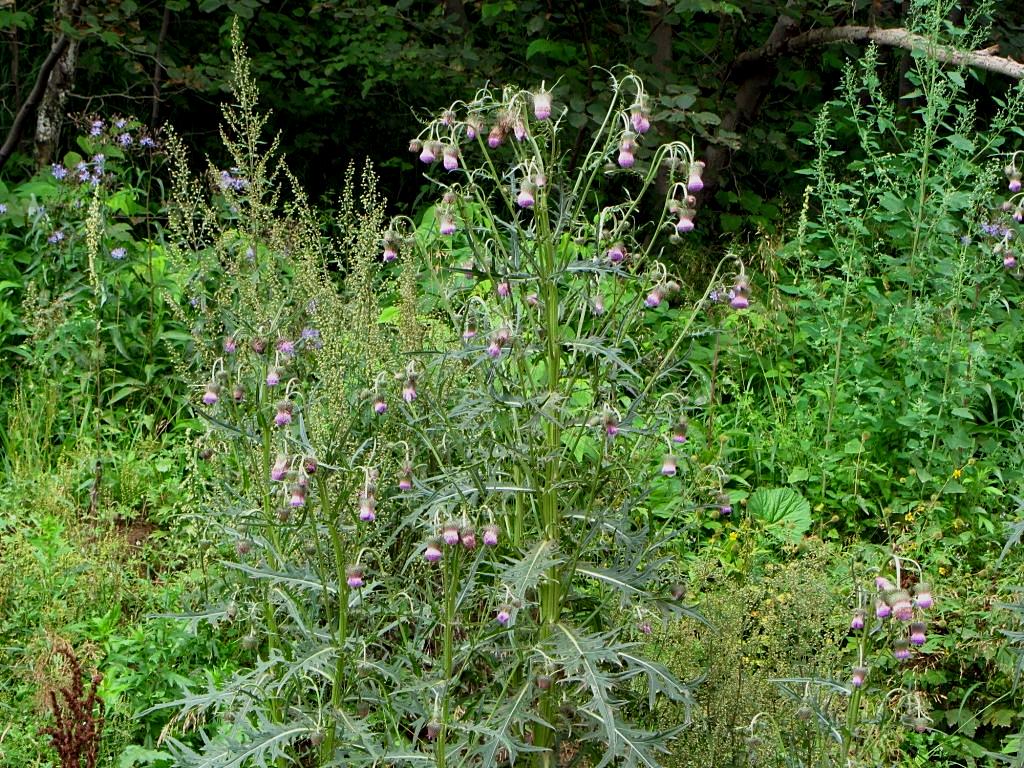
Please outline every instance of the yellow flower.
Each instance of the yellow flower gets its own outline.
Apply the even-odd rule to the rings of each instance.
[[[908,524],[909,523],[913,522],[915,518],[915,514],[912,512],[907,512],[905,515],[905,520]]]
[[[955,479],[959,479],[962,475],[963,474],[961,469],[959,468],[955,468],[952,473],[952,477]]]
[[[945,566],[940,566],[938,570],[939,574],[943,576],[947,574],[947,570]]]
[[[730,541],[737,541],[738,539],[738,534],[736,531],[732,531],[731,533],[730,531],[729,537]]]

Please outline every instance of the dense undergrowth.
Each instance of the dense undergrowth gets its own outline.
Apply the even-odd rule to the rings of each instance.
[[[906,77],[918,91],[896,103],[884,91],[873,52],[849,67],[840,92],[818,114],[803,204],[784,237],[731,243],[709,257],[685,238],[700,222],[701,166],[686,143],[657,144],[647,135],[649,98],[633,73],[609,73],[609,113],[582,163],[564,164],[557,91],[483,90],[439,114],[410,145],[437,189],[434,206],[389,220],[371,167],[350,173],[336,212],[314,211],[267,137],[241,41],[235,36],[234,105],[223,112],[231,168],[194,170],[174,134],[152,138],[131,120],[105,122],[80,140],[80,152],[1,195],[4,483],[0,489],[0,764],[76,766],[93,745],[40,737],[40,729],[74,708],[62,648],[71,647],[105,705],[95,765],[654,765],[1021,765],[1020,620],[1021,376],[1020,268],[1023,91],[1017,88],[983,125],[965,94],[965,72],[920,55]],[[921,4],[919,30],[940,39],[943,13]],[[983,31],[957,31],[965,48]]]

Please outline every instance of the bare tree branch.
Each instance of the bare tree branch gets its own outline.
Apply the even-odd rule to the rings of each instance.
[[[771,41],[760,48],[742,53],[735,59],[735,67],[742,68],[757,66],[772,61],[782,55],[806,48],[838,42],[871,42],[880,45],[924,52],[940,61],[992,71],[1016,79],[1024,79],[1024,65],[1012,59],[995,55],[996,47],[975,51],[962,51],[949,46],[937,44],[925,37],[902,28],[885,29],[866,26],[840,26],[840,27],[816,29],[776,41]]]

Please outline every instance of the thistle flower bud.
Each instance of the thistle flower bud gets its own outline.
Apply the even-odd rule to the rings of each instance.
[[[446,212],[441,215],[439,222],[439,230],[441,235],[448,236],[455,234],[456,228],[454,218],[451,213]]]
[[[426,730],[426,738],[430,741],[434,741],[440,733],[441,727],[440,723],[435,720],[431,720],[427,725]]]
[[[897,620],[906,622],[911,620],[913,613],[913,607],[909,593],[905,590],[901,589],[897,589],[887,594],[885,598],[892,610],[892,614]]]
[[[483,527],[483,541],[485,546],[492,547],[497,546],[499,538],[499,530],[497,524],[490,523]]]
[[[356,589],[364,586],[364,576],[363,567],[356,565],[351,565],[346,570],[346,582],[349,588]]]
[[[475,529],[471,526],[464,526],[460,532],[460,540],[464,548],[468,550],[472,550],[476,548],[477,544]]]
[[[376,518],[375,509],[375,497],[369,492],[360,493],[359,502],[359,511],[358,515],[360,520],[364,522],[374,522]]]
[[[1002,262],[1005,269],[1010,270],[1014,269],[1017,265],[1017,261],[1015,256],[1012,251],[1007,251],[1003,258]]]
[[[539,302],[539,296],[535,293],[530,293],[525,297],[525,301],[529,306],[534,307],[538,306]]]
[[[244,650],[253,650],[257,648],[259,644],[258,636],[255,633],[251,632],[242,639],[241,644]]]
[[[540,121],[544,121],[550,118],[552,107],[552,97],[551,92],[543,89],[533,94],[533,109],[535,118]]]
[[[865,625],[866,613],[863,608],[859,608],[854,611],[854,613],[850,623],[850,628],[853,630],[858,631],[863,629]]]
[[[408,151],[413,154],[418,154],[422,151],[423,147],[423,142],[417,138],[409,140]]]
[[[914,587],[915,605],[922,610],[930,609],[933,605],[933,601],[930,584],[926,582],[920,582]]]
[[[1019,174],[1018,174],[1010,178],[1008,185],[1008,190],[1012,193],[1016,193],[1021,191],[1022,185],[1021,178]]]
[[[487,140],[487,144],[491,149],[495,149],[501,145],[505,136],[505,131],[500,123],[495,125],[490,129]]]
[[[622,242],[615,242],[607,251],[607,256],[612,264],[620,264],[625,258],[625,249]]]
[[[276,407],[276,413],[274,419],[275,426],[282,427],[292,423],[293,404],[287,400],[281,400]]]
[[[882,619],[890,617],[892,613],[890,606],[882,600],[877,600],[875,603],[875,614],[877,618]]]
[[[670,591],[671,596],[674,600],[678,601],[685,597],[686,593],[686,586],[681,583],[674,583]]]
[[[459,542],[459,527],[457,523],[449,522],[443,526],[441,538],[445,545],[450,546],[456,546]]]
[[[627,169],[632,168],[635,164],[635,157],[634,155],[635,143],[629,140],[623,140],[619,148],[619,152],[617,158],[617,163],[620,168]]]
[[[594,297],[592,303],[592,311],[596,316],[600,316],[604,314],[605,308],[604,299],[602,294],[598,293]]]
[[[519,142],[524,141],[527,136],[527,130],[526,125],[522,119],[517,117],[514,121],[512,127],[514,138]]]
[[[296,484],[292,486],[289,501],[289,507],[296,508],[302,507],[305,503],[306,493],[306,487],[301,484]]]
[[[465,133],[468,140],[475,140],[481,132],[483,128],[481,121],[476,117],[469,117],[465,124]]]
[[[675,225],[676,234],[684,234],[693,231],[695,227],[693,220],[695,213],[692,209],[686,208],[680,211],[678,220]]]
[[[852,669],[851,680],[851,685],[854,687],[861,687],[866,680],[868,672],[868,668],[864,666],[857,666]]]
[[[923,733],[927,731],[932,721],[927,717],[919,715],[909,719],[909,725],[918,733]]]
[[[511,614],[507,606],[502,606],[496,613],[496,621],[503,626],[507,626],[511,618]]]
[[[266,377],[266,386],[271,387],[277,386],[280,383],[283,372],[281,368],[277,366],[272,366],[268,371]]]
[[[546,691],[551,688],[553,681],[552,676],[547,674],[542,674],[537,676],[536,682],[538,689]]]
[[[910,628],[910,633],[909,637],[910,643],[916,646],[921,646],[925,644],[926,640],[926,624],[922,621],[916,621],[911,623]]]
[[[410,491],[413,486],[413,468],[411,463],[406,462],[402,464],[398,485],[400,491],[405,492]]]
[[[688,420],[684,417],[680,417],[680,418],[673,427],[671,437],[672,443],[681,444],[687,442]]]
[[[267,344],[265,339],[260,338],[256,337],[250,341],[250,348],[253,352],[257,354],[261,354],[265,352]]]
[[[894,642],[893,649],[893,655],[895,659],[902,661],[907,659],[910,657],[911,653],[909,646],[909,641],[905,638],[899,638]]]
[[[663,298],[663,291],[660,286],[649,292],[644,303],[647,308],[656,308],[660,305]]]
[[[696,161],[690,165],[687,184],[687,191],[692,192],[697,192],[702,190],[704,186],[702,178],[702,174],[705,167],[705,163],[701,161]]]
[[[478,331],[476,323],[470,320],[466,325],[466,326],[463,332],[462,337],[464,341],[469,341],[476,337]]]
[[[282,338],[277,341],[276,348],[279,353],[286,358],[292,358],[295,354],[295,342],[289,339]]]
[[[378,395],[374,398],[373,405],[373,410],[376,415],[382,415],[387,412],[388,406],[386,401],[382,395]]]
[[[443,150],[443,166],[448,173],[459,168],[458,149],[455,145],[446,145]]]
[[[318,463],[316,457],[305,457],[303,464],[303,468],[307,475],[312,475],[316,473],[318,469]]]
[[[236,383],[232,390],[232,397],[233,401],[237,404],[243,402],[245,394],[244,389],[241,384]]]
[[[716,501],[719,508],[719,513],[723,516],[731,515],[733,510],[730,497],[728,493],[723,492],[718,495]]]
[[[501,345],[496,340],[492,339],[487,346],[486,351],[489,357],[496,359],[501,356],[502,352]]]
[[[524,181],[521,185],[517,197],[517,203],[519,207],[525,209],[533,207],[535,202],[534,192],[535,188],[533,183],[529,181]]]
[[[661,469],[661,474],[664,476],[675,476],[677,473],[677,461],[676,456],[670,453],[666,453],[663,457]]]
[[[235,353],[237,348],[237,342],[233,337],[229,336],[224,339],[222,345],[224,353],[229,355]]]
[[[383,243],[382,261],[385,263],[391,263],[398,259],[398,252],[396,240],[392,234],[388,233],[384,238]]]
[[[280,482],[286,480],[288,469],[288,457],[284,454],[278,454],[270,473],[271,480]]]
[[[631,123],[634,130],[637,134],[645,134],[650,128],[650,122],[645,110],[638,105],[633,107],[631,114]]]
[[[507,281],[503,280],[497,283],[496,290],[497,296],[500,298],[507,298],[510,294],[511,290],[510,285]]]
[[[432,539],[426,546],[424,553],[425,559],[429,562],[434,563],[440,560],[443,554],[440,546],[440,542]]]
[[[417,399],[416,382],[416,378],[413,376],[408,376],[405,380],[402,389],[402,398],[406,403],[410,403]]]
[[[245,539],[241,539],[236,542],[236,553],[240,556],[245,556],[251,552],[251,542]]]
[[[894,585],[887,579],[881,576],[877,576],[875,579],[875,587],[881,592],[889,592],[894,589]]]
[[[218,402],[219,399],[220,385],[212,381],[211,383],[207,384],[201,401],[206,405],[213,405]]]
[[[617,418],[614,413],[608,412],[604,416],[602,420],[602,426],[607,437],[612,438],[616,436],[619,432],[619,423]]]
[[[438,143],[434,141],[428,141],[423,146],[419,155],[419,160],[425,164],[432,164],[437,158],[437,151],[439,148]]]
[[[455,122],[456,118],[455,112],[450,109],[447,109],[442,112],[440,119],[440,122],[443,126],[448,127],[452,126]]]

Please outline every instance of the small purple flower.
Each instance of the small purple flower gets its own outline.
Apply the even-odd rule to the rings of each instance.
[[[127,253],[126,249],[123,247],[118,247],[111,250],[110,253],[111,258],[115,260],[122,260],[126,257]]]
[[[520,119],[516,119],[513,124],[513,135],[518,142],[524,141],[527,135],[527,131],[525,123]]]
[[[1013,269],[1017,266],[1017,261],[1015,256],[1012,252],[1008,252],[1004,257],[1002,262],[1005,269]]]
[[[510,284],[506,281],[502,281],[497,284],[496,288],[496,292],[499,298],[507,298],[510,294]]]
[[[442,534],[442,541],[448,546],[456,546],[459,542],[459,526],[454,523],[448,523],[443,527]]]
[[[863,666],[857,666],[853,668],[851,676],[851,685],[854,687],[862,687],[865,681],[868,673],[868,668]]]
[[[133,141],[132,136],[126,132],[119,135],[117,140],[119,144],[123,147],[128,147],[132,145]]]
[[[636,106],[632,111],[631,116],[631,123],[635,132],[638,134],[645,134],[650,128],[650,122],[648,117],[642,109]]]
[[[445,213],[440,218],[439,227],[440,235],[449,236],[454,234],[456,230],[455,222],[453,216],[449,213]]]
[[[660,304],[662,300],[662,293],[656,289],[650,292],[645,299],[645,306],[649,308],[657,308]]]
[[[360,494],[359,503],[359,519],[364,522],[374,522],[376,518],[375,509],[375,497],[371,494],[365,492]]]
[[[916,646],[921,646],[925,644],[926,640],[926,626],[924,622],[920,621],[911,622],[910,629],[910,633],[909,637],[910,643]]]
[[[403,492],[411,491],[413,485],[412,466],[409,464],[405,464],[402,469],[398,484],[398,489]]]
[[[114,121],[114,127],[119,130],[123,128],[126,124],[126,120],[123,118],[119,118]]]
[[[98,137],[102,132],[104,128],[104,124],[103,120],[97,119],[92,121],[89,132],[90,136],[94,137]]]
[[[419,160],[425,164],[430,164],[436,161],[436,156],[435,151],[436,147],[435,142],[429,141],[423,145],[419,155]]]
[[[277,351],[281,353],[281,355],[287,358],[293,357],[295,353],[295,345],[293,341],[288,339],[280,339],[277,343],[276,347]]]
[[[610,247],[607,252],[607,256],[612,264],[620,264],[625,258],[625,252],[623,244],[621,242],[617,242]]]
[[[749,300],[745,294],[741,293],[734,293],[730,302],[730,306],[734,309],[741,310],[749,307]]]
[[[899,638],[894,642],[893,649],[893,654],[894,658],[900,661],[904,661],[910,657],[911,653],[909,645],[909,641],[905,638]]]
[[[527,185],[523,185],[520,190],[517,196],[517,203],[519,207],[525,209],[533,207],[535,203],[535,199],[531,189]]]
[[[882,592],[888,592],[893,590],[894,588],[893,584],[887,579],[881,576],[877,576],[875,579],[875,585],[878,590]]]
[[[503,626],[507,626],[511,618],[511,615],[507,607],[503,606],[498,610],[496,614],[496,618],[497,622]]]
[[[48,238],[48,242],[51,244],[55,244],[60,242],[64,240],[64,235],[63,231],[58,229],[53,232]]]
[[[919,582],[916,586],[914,591],[915,597],[915,605],[922,610],[930,609],[934,604],[930,585],[925,582]]]
[[[402,389],[402,398],[406,403],[410,403],[417,399],[416,382],[411,378],[407,378]]]
[[[702,175],[705,167],[705,163],[701,161],[696,161],[690,166],[687,187],[687,192],[697,192],[702,190],[704,186]]]
[[[206,386],[202,401],[206,405],[213,405],[219,401],[219,393],[220,387],[215,383],[211,383]]]
[[[68,172],[66,168],[62,164],[56,163],[51,166],[51,173],[54,178],[59,181],[65,179]]]
[[[280,383],[282,371],[279,367],[274,366],[269,369],[266,378],[266,383],[268,387],[272,387],[276,386]]]
[[[270,473],[270,477],[272,481],[282,482],[286,479],[288,471],[288,456],[281,454],[277,456],[274,464],[271,469]]]
[[[548,91],[542,90],[533,94],[533,109],[535,118],[540,121],[544,121],[550,118],[552,107],[552,94]]]
[[[391,263],[398,259],[398,254],[394,245],[390,243],[386,243],[383,250],[382,257],[382,261],[385,263]]]
[[[626,169],[632,168],[635,164],[635,158],[631,150],[624,149],[620,149],[617,159],[617,163],[621,168]]]
[[[222,346],[224,353],[229,354],[234,354],[237,348],[237,342],[233,337],[229,336],[224,338]]]
[[[373,406],[373,410],[376,415],[382,415],[387,412],[388,407],[387,403],[382,396],[378,396],[374,401]]]
[[[495,340],[491,340],[486,349],[487,353],[492,359],[496,359],[501,356],[502,352],[501,346]]]
[[[877,618],[882,619],[890,617],[892,613],[890,606],[883,600],[877,600],[875,604],[875,614]]]
[[[1014,178],[1009,181],[1008,188],[1011,193],[1015,193],[1020,192],[1022,187],[1022,183],[1020,178]]]
[[[676,232],[679,234],[684,234],[693,231],[695,227],[693,220],[693,212],[691,211],[685,210],[680,213],[679,218],[675,226]]]
[[[497,546],[499,537],[499,530],[497,525],[490,523],[483,528],[483,542],[485,546],[492,547]]]
[[[448,145],[443,151],[443,166],[447,172],[451,172],[459,168],[458,151],[457,147]]]
[[[346,582],[349,588],[353,589],[357,589],[364,586],[364,576],[362,567],[358,566],[349,566],[346,571]]]
[[[857,608],[854,612],[850,625],[851,629],[857,631],[864,629],[866,615],[864,610],[861,608]]]
[[[279,405],[275,415],[274,422],[276,426],[281,427],[288,425],[292,422],[292,412],[291,408],[283,408]]]
[[[488,146],[492,149],[499,147],[503,141],[505,133],[503,128],[499,125],[495,125],[490,131],[488,135],[487,142]]]
[[[151,137],[147,136],[143,136],[139,142],[140,146],[147,148],[155,148],[155,141]]]
[[[477,545],[476,534],[475,529],[471,526],[465,526],[460,532],[460,540],[464,548],[468,550],[474,550]]]
[[[289,502],[289,507],[296,508],[302,507],[305,503],[306,490],[304,485],[297,484],[292,487]]]
[[[526,303],[530,306],[534,307],[538,306],[539,302],[539,296],[535,293],[529,293],[525,298]]]
[[[640,632],[645,635],[650,635],[653,630],[651,625],[649,621],[644,621],[640,623],[639,628]]]
[[[661,474],[665,476],[675,476],[677,473],[677,461],[676,456],[670,453],[666,453],[663,457],[661,469]]]
[[[3,203],[0,203],[0,215],[4,215],[7,213],[8,209],[7,205]]]
[[[613,438],[619,434],[620,428],[617,419],[613,416],[608,416],[604,421],[604,431],[608,438]]]
[[[441,559],[443,554],[438,541],[432,541],[427,544],[424,553],[424,557],[428,562],[435,563]]]

